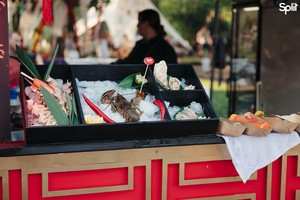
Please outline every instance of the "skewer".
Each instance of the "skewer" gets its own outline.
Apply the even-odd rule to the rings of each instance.
[[[33,81],[33,78],[23,72],[21,72],[21,76],[22,75],[32,81]]]
[[[32,84],[31,80],[27,79],[29,78],[24,77],[25,80],[32,85]]]
[[[149,65],[147,64],[145,72],[143,76],[141,87],[139,93],[141,93],[145,80],[145,78],[147,71],[149,67]]]
[[[147,65],[146,68],[145,72],[143,76],[141,87],[139,93],[141,93],[145,80],[145,77],[147,73],[147,71],[149,67],[150,64],[151,66],[154,62],[154,59],[151,57],[145,57],[144,59],[144,63]]]

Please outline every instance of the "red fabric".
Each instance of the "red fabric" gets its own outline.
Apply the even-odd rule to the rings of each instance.
[[[52,0],[43,0],[42,3],[42,10],[43,20],[43,24],[47,26],[48,25],[52,25]]]
[[[20,69],[20,63],[14,59],[10,58],[9,59],[9,74],[10,86],[9,84],[10,89],[15,87],[19,86]]]

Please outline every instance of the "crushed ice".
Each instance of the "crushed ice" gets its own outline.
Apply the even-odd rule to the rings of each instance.
[[[117,122],[125,122],[125,120],[119,113],[111,111],[111,104],[102,104],[100,100],[102,95],[109,90],[115,89],[116,91],[114,95],[117,93],[123,95],[126,100],[130,102],[132,98],[134,98],[137,90],[135,89],[120,88],[116,82],[112,81],[81,81],[77,79],[76,80],[78,88],[79,95],[83,113],[83,115],[89,114],[94,116],[95,114],[86,103],[81,95],[82,93],[88,98],[104,112],[108,117]],[[152,103],[155,99],[154,95],[146,94],[145,100],[141,100],[138,108],[144,113],[140,117],[140,121],[160,121],[160,111],[158,107]]]

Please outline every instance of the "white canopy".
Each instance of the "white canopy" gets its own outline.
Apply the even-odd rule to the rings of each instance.
[[[161,23],[164,27],[166,32],[171,39],[171,43],[177,43],[184,47],[185,49],[190,50],[192,49],[189,43],[184,39],[182,37],[172,26],[167,20],[160,12],[150,0],[111,0],[105,9],[102,15],[102,20],[106,22],[108,26],[113,42],[116,47],[120,47],[124,38],[128,41],[134,43],[137,41],[137,34],[138,12],[139,12],[145,9],[152,9],[157,10],[160,16]]]

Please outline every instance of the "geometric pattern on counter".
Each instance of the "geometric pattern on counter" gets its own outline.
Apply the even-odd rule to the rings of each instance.
[[[225,144],[215,144],[211,145],[199,145],[151,148],[85,152],[8,157],[1,157],[0,164],[0,199],[28,199],[32,200],[41,199],[54,199],[69,198],[73,200],[92,199],[128,200],[143,199],[175,199],[196,200],[213,199],[211,200],[254,199],[262,200],[267,199],[300,199],[300,145],[291,149],[281,157],[266,167],[259,170],[253,174],[246,184],[241,181],[230,159],[229,153]]]

